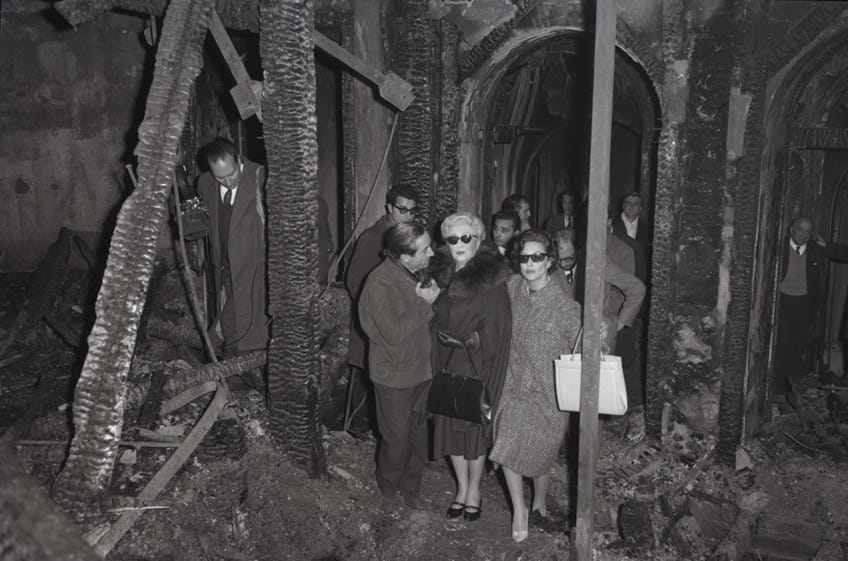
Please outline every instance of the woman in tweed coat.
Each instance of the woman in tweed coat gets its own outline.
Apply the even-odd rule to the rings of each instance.
[[[534,487],[532,510],[543,516],[547,514],[545,501],[549,480],[549,471],[555,460],[567,428],[569,413],[557,410],[554,382],[554,361],[559,355],[570,352],[574,345],[580,329],[581,306],[566,295],[552,279],[550,273],[556,262],[556,247],[548,234],[535,228],[521,234],[514,247],[519,263],[520,275],[514,275],[507,284],[514,319],[506,379],[495,418],[495,442],[489,458],[502,467],[513,506],[512,537],[517,543],[527,538],[529,512],[524,497],[522,477],[533,477]]]

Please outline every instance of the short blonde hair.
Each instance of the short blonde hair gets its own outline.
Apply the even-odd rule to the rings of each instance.
[[[443,238],[447,235],[448,231],[453,227],[461,225],[466,225],[470,226],[473,232],[481,242],[485,239],[485,229],[482,220],[474,214],[467,212],[458,212],[450,215],[443,220],[440,227],[441,234]]]

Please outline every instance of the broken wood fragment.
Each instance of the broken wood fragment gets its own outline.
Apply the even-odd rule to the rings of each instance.
[[[215,391],[217,384],[215,381],[210,381],[188,389],[178,395],[163,403],[159,411],[160,417],[168,414],[180,408],[202,396]]]
[[[216,394],[206,410],[195,426],[182,443],[139,494],[137,498],[141,502],[153,500],[164,488],[191,455],[206,435],[216,420],[227,401],[228,391],[224,384],[219,384]],[[124,513],[108,530],[95,546],[95,551],[103,557],[107,555],[141,515],[141,511],[134,510]]]
[[[175,448],[181,445],[180,441],[167,442],[157,441],[132,441],[120,440],[117,445],[125,447],[142,448],[146,447],[153,448]],[[71,442],[64,440],[18,440],[13,443],[16,446],[68,446]]]

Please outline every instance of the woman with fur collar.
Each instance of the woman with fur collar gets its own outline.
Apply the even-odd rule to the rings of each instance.
[[[480,246],[486,235],[482,221],[471,213],[458,213],[447,217],[441,224],[441,234],[447,245],[439,254],[452,272],[450,286],[444,290],[435,304],[435,327],[467,342],[474,341],[469,349],[477,371],[484,380],[491,395],[493,410],[497,408],[506,373],[512,325],[512,317],[506,282],[512,271],[499,254]],[[457,494],[446,512],[449,518],[463,517],[470,522],[480,518],[482,497],[480,487],[486,454],[492,443],[492,426],[435,415],[433,433],[434,457],[449,456],[457,479]],[[466,353],[436,344],[434,372],[445,369],[461,373],[471,373]]]

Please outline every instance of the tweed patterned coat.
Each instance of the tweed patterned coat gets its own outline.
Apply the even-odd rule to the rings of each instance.
[[[564,293],[553,280],[537,292],[530,292],[527,281],[519,275],[514,275],[507,283],[513,314],[513,332],[506,378],[495,420],[495,441],[490,456],[491,460],[524,476],[537,477],[545,474],[554,463],[567,428],[569,412],[559,412],[556,401],[554,377],[554,360],[561,355],[571,352],[581,326],[581,306]]]

